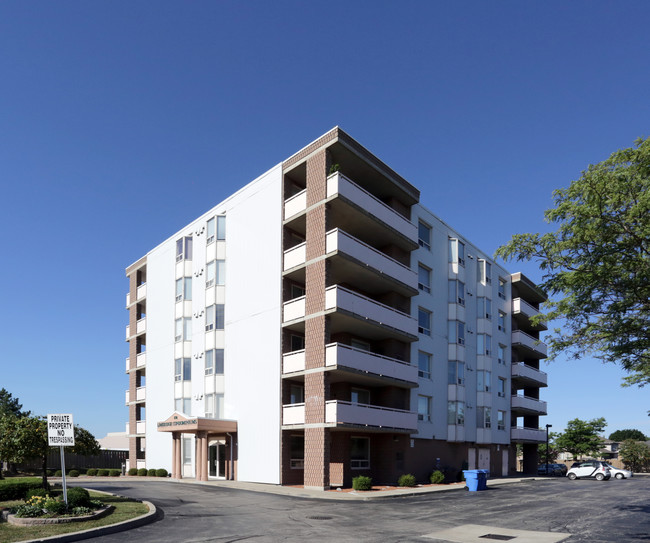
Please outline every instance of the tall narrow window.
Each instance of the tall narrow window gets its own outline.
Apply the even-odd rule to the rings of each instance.
[[[491,319],[492,304],[490,299],[485,297],[477,297],[477,318]]]
[[[465,403],[457,401],[448,401],[448,418],[447,423],[451,425],[464,425],[464,417]]]
[[[504,364],[506,363],[505,358],[505,351],[506,347],[500,344],[498,346],[497,353],[498,363],[500,364]]]
[[[491,263],[484,259],[478,259],[478,266],[479,278],[480,282],[487,284],[491,284]]]
[[[465,264],[465,247],[464,243],[457,239],[453,238],[449,238],[449,262],[453,263],[457,263],[462,266],[466,265]]]
[[[418,288],[423,291],[427,293],[431,293],[431,270],[419,263],[418,268]]]
[[[484,355],[491,356],[491,336],[488,334],[477,334],[477,355]]]
[[[506,381],[505,379],[499,377],[498,382],[498,387],[497,391],[499,397],[505,397]]]
[[[210,288],[210,287],[214,286],[216,277],[216,261],[212,261],[206,264],[206,288]]]
[[[499,278],[498,289],[498,294],[499,298],[506,299],[506,292],[505,290],[506,286],[506,282],[503,278]]]
[[[211,243],[215,240],[216,226],[216,220],[214,217],[207,221],[207,223],[206,244],[210,244]]]
[[[215,325],[216,305],[212,304],[214,305],[207,306],[205,312],[205,330],[210,331],[214,329]]]
[[[192,281],[191,277],[184,277],[176,280],[176,302],[184,301],[192,301]]]
[[[449,303],[456,303],[460,305],[465,306],[465,285],[463,282],[456,280],[449,280],[448,284],[449,288]]]
[[[175,360],[175,381],[187,380],[191,380],[191,358],[180,358]]]
[[[216,418],[216,393],[205,394],[205,418]]]
[[[418,332],[427,335],[431,336],[431,312],[422,308],[418,308]]]
[[[477,428],[491,428],[491,407],[477,407]]]
[[[175,342],[186,341],[191,341],[191,317],[183,317],[175,320]]]
[[[498,409],[497,428],[499,430],[505,430],[506,424],[506,412]]]
[[[476,372],[477,378],[477,392],[490,392],[491,388],[491,371],[480,370]]]
[[[217,240],[225,240],[226,238],[226,217],[224,216],[217,216]]]
[[[431,359],[432,355],[428,353],[422,351],[418,351],[418,376],[423,378],[430,379],[431,377]]]
[[[176,261],[187,260],[192,260],[192,237],[190,236],[178,239],[176,245]]]
[[[215,350],[211,349],[206,351],[204,357],[204,361],[205,375],[214,375],[214,351]]]
[[[498,313],[498,330],[501,331],[505,332],[506,330],[506,315],[504,312],[500,311]]]
[[[430,250],[431,248],[431,227],[420,221],[418,224],[418,242],[420,246]]]
[[[448,331],[449,337],[449,343],[456,343],[460,345],[465,345],[465,323],[458,321],[448,321],[449,327]]]
[[[304,436],[290,436],[290,469],[304,469]]]
[[[418,395],[418,420],[423,422],[427,422],[431,420],[431,397],[428,396]]]
[[[453,385],[464,385],[464,363],[460,361],[450,360],[448,363],[448,384]]]
[[[369,438],[365,437],[352,437],[350,440],[350,467],[353,469],[366,469],[370,467],[370,463]]]

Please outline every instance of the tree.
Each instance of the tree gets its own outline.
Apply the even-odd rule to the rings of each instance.
[[[496,255],[507,260],[536,261],[544,273],[540,287],[550,295],[543,315],[537,316],[536,321],[564,319],[564,326],[545,338],[552,356],[565,351],[576,359],[588,354],[607,362],[619,363],[629,374],[624,378],[624,386],[650,384],[650,138],[637,140],[634,147],[615,152],[605,161],[590,167],[567,188],[554,191],[554,207],[545,212],[545,221],[557,225],[557,230],[546,234],[532,233],[514,235],[510,242],[497,250]]]
[[[603,431],[607,423],[603,417],[586,421],[577,418],[568,422],[565,432],[559,434],[556,440],[557,447],[562,450],[571,453],[575,459],[584,455],[588,456],[597,454],[602,449],[602,439],[598,434]]]
[[[3,387],[0,391],[0,418],[3,418],[7,416],[21,417],[22,416],[29,416],[30,412],[22,412],[22,404],[20,404],[18,398],[13,398],[12,394]]]
[[[47,489],[47,459],[50,452],[59,448],[57,447],[49,447],[48,442],[47,421],[41,417],[3,417],[0,421],[0,457],[9,462],[18,463],[35,458],[40,458],[42,462],[43,478],[43,487]],[[74,447],[67,447],[67,452],[83,455],[94,455],[99,454],[99,444],[91,433],[78,425],[74,427],[75,441]]]
[[[647,441],[648,439],[640,430],[634,429],[626,429],[622,430],[618,430],[610,434],[609,439],[616,442],[622,442],[629,439],[637,441]]]
[[[650,447],[644,443],[630,439],[623,442],[619,450],[619,456],[623,461],[628,469],[635,471],[642,471],[650,467]]]
[[[556,432],[549,432],[548,453],[548,463],[555,463],[561,451],[556,442],[557,438],[560,434]],[[547,453],[546,442],[538,444],[538,456],[545,464],[547,461]]]

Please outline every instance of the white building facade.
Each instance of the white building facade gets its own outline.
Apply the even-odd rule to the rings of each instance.
[[[340,129],[336,127],[202,215],[125,270],[130,282],[126,303],[129,312],[126,404],[129,409],[129,467],[166,468],[176,477],[223,478],[321,488],[350,485],[355,475],[370,475],[375,482],[394,483],[401,474],[412,473],[424,481],[435,467],[446,468],[452,478],[462,468],[484,467],[497,476],[515,472],[515,441],[524,443],[524,470],[536,472],[536,448],[546,435],[539,427],[539,417],[547,412],[538,391],[546,385],[546,375],[538,369],[546,350],[530,320],[545,297],[524,275],[512,275],[418,203],[419,191]]]

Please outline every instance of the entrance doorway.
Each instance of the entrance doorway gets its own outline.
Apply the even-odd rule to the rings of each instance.
[[[220,478],[226,478],[226,445],[225,440],[214,440],[209,443],[208,452],[208,473],[209,477]]]

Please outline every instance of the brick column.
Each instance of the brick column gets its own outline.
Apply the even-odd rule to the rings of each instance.
[[[329,390],[329,378],[325,372],[316,372],[305,375],[305,453],[304,487],[323,489],[329,488],[329,463],[330,441],[329,430],[321,426],[325,423],[325,404]],[[322,314],[325,309],[325,290],[327,286],[327,262],[323,259],[306,265],[306,291],[305,356],[307,369],[325,368],[325,346],[329,339],[328,324],[327,317]],[[326,151],[322,150],[307,160],[307,204],[308,210],[306,216],[306,257],[308,262],[324,255],[326,251],[327,210],[323,201],[326,196],[326,168],[327,164]]]

